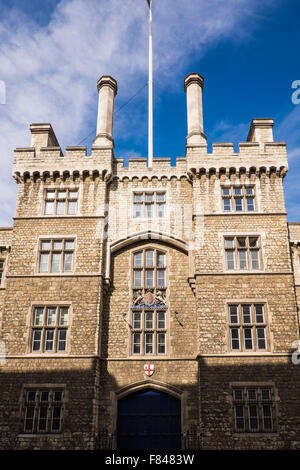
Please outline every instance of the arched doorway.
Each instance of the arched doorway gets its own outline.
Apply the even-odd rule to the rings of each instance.
[[[117,450],[181,450],[181,401],[177,398],[162,391],[150,389],[133,393],[122,398],[118,402],[117,435]]]

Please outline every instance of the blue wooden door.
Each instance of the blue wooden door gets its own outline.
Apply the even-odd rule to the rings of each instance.
[[[147,390],[134,393],[119,400],[118,407],[117,436],[117,450],[181,450],[181,404],[180,400],[170,395],[160,391],[154,390]]]

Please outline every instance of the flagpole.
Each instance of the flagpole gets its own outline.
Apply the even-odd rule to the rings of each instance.
[[[148,168],[152,168],[153,156],[153,56],[152,33],[152,0],[148,0],[149,6],[149,72],[148,95]]]

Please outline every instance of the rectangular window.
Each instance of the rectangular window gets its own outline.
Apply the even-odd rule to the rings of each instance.
[[[226,266],[226,270],[258,270],[262,269],[261,255],[261,251],[260,236],[239,236],[227,237],[227,235],[224,239],[224,243]]]
[[[267,332],[267,325],[265,322],[265,316],[264,311],[266,307],[262,304],[240,304],[236,305],[229,305],[228,308],[229,326],[230,332],[230,347],[232,351],[264,351],[268,349]]]
[[[76,215],[77,211],[78,189],[46,189],[45,194],[44,215]]]
[[[166,354],[166,312],[154,309],[152,310],[133,311],[132,316],[132,336],[133,354]]]
[[[64,396],[64,392],[63,390],[47,388],[48,389],[25,389],[23,396],[23,431],[26,433],[45,433],[60,432],[62,427],[62,413]]]
[[[69,307],[65,306],[46,306],[42,307],[38,306],[33,308],[32,331],[32,352],[54,352],[52,353],[61,352],[65,352],[67,347],[67,338],[69,319]]]
[[[65,239],[57,240],[54,239],[50,240],[40,240],[39,249],[39,273],[52,273],[71,272],[73,268],[73,264],[74,246],[75,244],[74,239]]]
[[[133,213],[135,218],[143,217],[146,218],[151,218],[156,217],[161,218],[165,217],[166,196],[165,192],[147,191],[142,192],[135,192],[133,196],[133,202],[134,208]]]
[[[272,432],[276,431],[274,396],[272,388],[271,387],[252,387],[234,388],[232,392],[233,401],[235,429],[236,432]]]
[[[239,186],[229,185],[231,186],[223,186],[221,189],[222,193],[223,209],[224,212],[251,212],[255,211],[255,190],[254,186],[243,185]]]

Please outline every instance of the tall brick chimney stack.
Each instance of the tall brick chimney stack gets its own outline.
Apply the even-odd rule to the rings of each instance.
[[[187,114],[188,134],[186,140],[186,146],[195,146],[206,143],[206,137],[204,133],[203,126],[203,118],[202,97],[202,93],[204,80],[202,76],[197,73],[191,73],[185,78],[184,83],[184,87],[187,97]]]
[[[109,76],[103,76],[97,81],[98,95],[98,105],[97,128],[97,134],[93,142],[93,146],[108,148],[114,148],[113,131],[114,99],[117,93],[117,84],[116,80]]]

